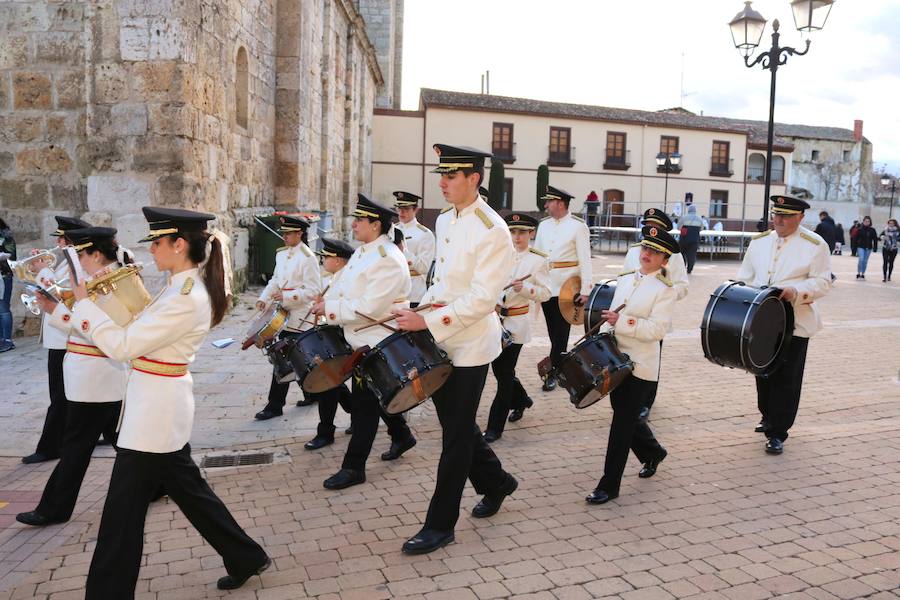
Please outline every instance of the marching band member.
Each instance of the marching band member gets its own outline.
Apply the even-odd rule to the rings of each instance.
[[[74,327],[70,312],[63,303],[54,301],[38,294],[37,301],[51,325],[68,335],[63,371],[68,403],[66,409],[66,424],[60,459],[46,485],[40,501],[35,510],[18,514],[16,520],[27,525],[40,526],[68,521],[75,507],[80,487],[91,459],[91,454],[101,434],[110,440],[115,440],[115,432],[127,381],[126,364],[108,358],[82,334],[78,327]],[[86,273],[93,278],[107,273],[132,261],[130,253],[119,247],[114,238],[117,230],[110,228],[94,227],[67,231],[67,237],[78,252],[79,262]],[[114,294],[99,294],[95,302],[109,314],[127,312]]]
[[[524,390],[517,390],[521,385],[515,374],[515,367],[523,345],[530,341],[532,333],[532,309],[539,303],[547,301],[550,297],[549,282],[549,267],[547,257],[541,251],[529,247],[530,238],[537,226],[537,220],[524,213],[512,213],[505,218],[515,250],[515,261],[511,275],[512,287],[503,291],[498,304],[501,323],[511,336],[511,342],[491,364],[497,383],[497,391],[490,409],[488,424],[484,434],[484,440],[491,444],[502,436],[510,409],[518,413],[516,420],[520,419],[525,409],[531,407],[531,400],[525,394],[526,404],[516,405],[517,395],[521,396]]]
[[[333,443],[335,430],[334,419],[339,404],[349,415],[352,406],[349,392],[346,385],[342,384],[336,388],[316,395],[320,421],[317,427],[317,433],[315,437],[303,445],[306,450],[316,450]],[[324,288],[329,288],[337,282],[343,273],[346,265],[354,251],[353,247],[341,240],[322,237],[322,249],[316,252],[322,262],[322,266],[325,273],[322,283]],[[323,297],[317,296],[316,302],[322,301]]]
[[[63,363],[66,352],[67,337],[66,333],[52,326],[46,312],[42,315],[41,336],[42,346],[48,350],[48,372],[50,404],[48,408],[41,435],[34,453],[21,459],[24,464],[33,464],[59,458],[65,427],[67,402],[63,371]],[[80,219],[63,216],[56,216],[57,228],[52,235],[56,237],[56,246],[62,248],[70,245],[65,233],[70,230],[91,227],[91,224]],[[45,267],[38,272],[36,280],[45,289],[55,282],[63,280],[68,275],[68,267],[64,262],[55,271],[50,267]]]
[[[276,263],[273,274],[256,303],[257,310],[263,311],[274,302],[280,302],[282,307],[289,312],[288,320],[284,331],[279,334],[279,339],[297,337],[299,333],[311,328],[312,324],[301,321],[322,289],[317,257],[306,244],[309,222],[303,217],[286,215],[280,218],[281,224],[279,231],[283,234],[286,246],[276,253]],[[273,372],[268,398],[267,405],[254,416],[258,420],[266,420],[282,415],[290,383],[280,383]],[[304,394],[304,399],[297,402],[297,406],[306,406],[316,401],[318,394]]]
[[[581,279],[581,291],[576,301],[582,304],[586,303],[592,287],[592,276],[590,235],[587,225],[579,218],[569,213],[569,204],[573,196],[561,189],[548,185],[546,193],[542,196],[548,216],[541,221],[537,229],[534,247],[548,255],[550,263],[550,280],[551,298],[541,305],[544,314],[551,343],[550,357],[553,368],[547,376],[542,389],[551,392],[557,385],[555,368],[558,368],[561,354],[566,351],[571,326],[562,316],[559,309],[559,290],[568,278],[578,274]]]
[[[417,221],[416,216],[419,210],[418,204],[422,198],[409,192],[396,191],[392,193],[396,197],[395,206],[400,221],[394,225],[403,233],[403,252],[407,259],[410,272],[412,290],[409,298],[411,307],[417,307],[426,290],[426,276],[435,256],[435,236],[429,229]]]
[[[782,292],[780,298],[792,304],[794,311],[794,327],[793,336],[786,352],[786,360],[775,372],[766,377],[756,376],[758,408],[762,418],[755,431],[765,433],[767,440],[765,451],[771,454],[781,454],[790,429],[797,415],[802,387],[802,382],[809,339],[824,327],[815,302],[831,289],[831,268],[829,247],[820,236],[800,225],[809,204],[799,198],[783,195],[772,195],[772,217],[774,229],[758,235],[750,242],[736,279],[756,287],[766,286],[780,288]]]
[[[639,420],[639,411],[652,391],[659,372],[660,342],[669,329],[677,296],[672,283],[665,275],[665,266],[670,256],[679,250],[678,242],[661,227],[647,226],[642,229],[640,268],[636,271],[628,271],[619,275],[612,306],[626,305],[620,313],[609,309],[601,314],[607,320],[599,330],[614,333],[619,349],[629,355],[634,364],[634,370],[610,394],[613,415],[609,434],[603,475],[596,488],[585,500],[591,504],[603,504],[618,496],[630,448],[643,465],[638,477],[646,478],[654,475],[659,464],[668,453],[656,440],[646,421]]]
[[[689,286],[689,280],[684,260],[679,247],[678,251],[670,256],[666,266],[666,275],[673,284],[679,302],[688,294]],[[662,210],[655,208],[649,208],[643,213],[642,226],[656,226],[668,232],[672,230],[673,224],[670,218]],[[641,243],[637,242],[629,247],[624,260],[623,270],[639,270],[640,266]],[[658,380],[654,384],[652,393],[648,395],[646,404],[641,410],[640,419],[648,418],[657,394]],[[672,331],[671,325],[668,331]],[[660,343],[662,348],[662,339]]]
[[[359,193],[352,226],[354,237],[363,244],[355,250],[342,273],[325,294],[324,300],[315,304],[314,314],[324,316],[327,323],[343,326],[345,339],[355,351],[365,346],[372,349],[391,333],[388,329],[380,326],[357,332],[353,330],[370,322],[368,318],[377,320],[389,316],[393,306],[407,306],[410,282],[406,258],[402,252],[388,235],[391,230],[391,218],[397,216],[395,212],[379,205]],[[365,482],[365,465],[376,435],[381,408],[377,399],[361,380],[354,375],[352,385],[351,438],[340,470],[322,483],[326,489],[338,490]],[[415,445],[416,441],[401,415],[384,415],[394,450],[396,444],[397,457]]]
[[[484,175],[484,160],[490,154],[471,148],[435,144],[441,162],[433,172],[441,173],[440,188],[450,206],[439,215],[436,225],[437,259],[433,284],[421,301],[432,304],[433,310],[425,314],[404,310],[395,311],[399,328],[412,331],[428,330],[453,363],[454,370],[443,386],[432,396],[442,429],[442,449],[435,488],[422,530],[403,544],[402,551],[409,554],[428,553],[452,542],[466,479],[470,479],[476,491],[484,496],[471,513],[476,518],[489,517],[498,511],[505,497],[513,493],[518,485],[517,480],[503,469],[500,461],[482,436],[475,419],[490,362],[501,353],[501,326],[494,308],[502,288],[507,283],[514,264],[514,254],[509,232],[504,222],[477,192]]]
[[[227,308],[221,245],[219,239],[206,231],[206,224],[214,215],[172,208],[143,207],[151,232],[141,241],[152,241],[150,251],[159,270],[170,272],[169,283],[139,317],[124,328],[115,324],[88,296],[83,282],[72,288],[76,301],[71,317],[75,327],[111,360],[130,363],[132,368],[126,388],[116,456],[95,549],[86,584],[86,600],[132,599],[141,564],[145,518],[149,503],[161,484],[198,531],[221,554],[228,575],[218,579],[218,589],[236,589],[272,564],[263,549],[246,534],[203,478],[191,456],[190,439],[194,410],[191,374],[188,368],[211,326],[219,324]]]

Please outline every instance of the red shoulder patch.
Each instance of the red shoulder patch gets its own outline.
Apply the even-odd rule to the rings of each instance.
[[[449,326],[452,322],[452,320],[450,316],[445,315],[441,320],[442,324],[446,325],[444,326]]]

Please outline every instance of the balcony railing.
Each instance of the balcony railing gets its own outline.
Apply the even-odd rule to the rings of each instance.
[[[575,165],[575,152],[576,148],[574,146],[560,150],[548,145],[548,157],[547,162],[548,166],[559,166],[570,167]]]
[[[513,163],[516,159],[516,143],[513,143],[509,146],[502,147],[496,146],[492,147],[492,152],[494,159],[504,163]]]
[[[608,149],[606,152],[603,168],[609,170],[628,170],[631,165],[630,157],[631,153],[630,149],[625,151],[624,155],[618,154],[611,154]]]
[[[733,167],[734,159],[732,158],[727,159],[727,163],[722,162],[711,156],[710,163],[710,169],[709,174],[710,176],[725,177],[729,177],[733,176]]]
[[[765,167],[748,167],[747,174],[747,181],[760,183],[764,183],[765,179]],[[784,183],[784,169],[773,169],[771,175],[771,183]]]

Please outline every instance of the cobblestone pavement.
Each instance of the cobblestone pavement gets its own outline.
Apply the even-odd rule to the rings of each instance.
[[[582,499],[599,478],[610,417],[607,402],[579,411],[570,406],[563,392],[541,393],[534,365],[549,349],[541,319],[536,340],[521,353],[519,374],[536,405],[494,445],[506,468],[520,479],[520,487],[495,517],[479,521],[467,515],[478,499],[467,487],[455,543],[427,556],[409,557],[398,552],[402,542],[419,529],[433,486],[441,439],[432,407],[427,402],[410,416],[419,444],[394,464],[377,460],[388,441],[382,428],[367,469],[368,483],[340,492],[325,491],[320,482],[338,468],[347,437],[316,453],[301,448],[316,424],[315,408],[287,408],[283,419],[255,424],[251,415],[262,406],[270,375],[259,354],[204,345],[194,369],[198,402],[194,445],[199,455],[203,448],[271,448],[287,453],[287,460],[268,466],[204,470],[211,484],[249,533],[263,544],[274,560],[273,568],[232,594],[215,590],[215,580],[224,573],[221,560],[170,500],[155,503],[148,514],[144,563],[138,585],[138,598],[167,600],[225,597],[239,599],[519,598],[723,599],[746,600],[775,597],[807,599],[900,597],[900,397],[896,344],[900,330],[900,283],[881,284],[874,265],[866,282],[854,280],[855,259],[834,257],[838,283],[821,305],[827,328],[810,343],[800,414],[782,456],[765,455],[762,436],[751,431],[757,420],[753,378],[706,362],[700,349],[698,326],[710,292],[737,269],[737,262],[700,263],[692,276],[692,292],[679,306],[674,332],[666,340],[659,397],[652,416],[653,429],[670,454],[653,479],[637,479],[638,463],[631,457],[619,498],[603,506],[587,506]],[[110,450],[99,449],[89,471],[72,521],[38,530],[11,522],[15,512],[33,508],[53,465],[21,466],[18,457],[34,449],[45,407],[46,378],[43,353],[33,340],[20,342],[17,352],[0,355],[0,387],[3,391],[0,476],[0,598],[81,598],[112,462]],[[239,337],[250,311],[240,308],[208,338]],[[595,257],[597,279],[618,272],[621,256]],[[478,417],[483,426],[495,387],[490,375]]]

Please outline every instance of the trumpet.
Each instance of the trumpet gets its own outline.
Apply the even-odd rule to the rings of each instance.
[[[29,311],[35,315],[40,315],[40,308],[36,302],[37,288],[42,288],[52,296],[59,300],[63,299],[67,293],[71,296],[71,290],[62,286],[68,279],[68,275],[57,281],[50,282],[44,281],[38,281],[38,275],[44,268],[49,268],[55,272],[60,266],[65,263],[64,248],[56,247],[44,250],[39,250],[26,258],[16,261],[6,260],[15,278],[26,287],[28,291],[21,294],[20,299]]]

